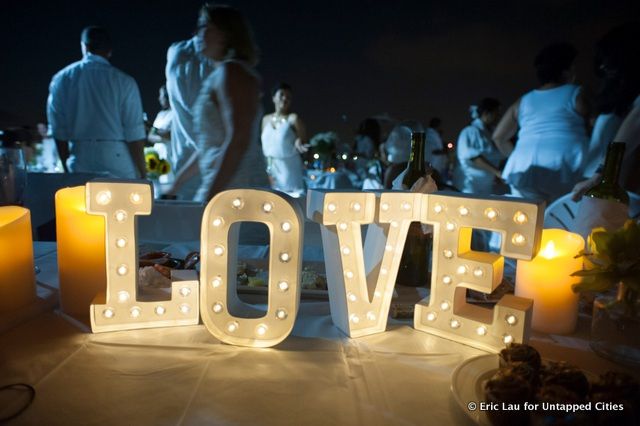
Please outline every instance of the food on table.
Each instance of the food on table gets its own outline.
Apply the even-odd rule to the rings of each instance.
[[[532,347],[528,345],[515,343],[511,343],[504,349],[500,353],[499,358],[501,367],[512,366],[521,363],[527,364],[537,373],[539,372],[541,364],[541,358],[538,352]]]
[[[542,385],[555,385],[560,386],[576,394],[580,399],[584,400],[587,398],[589,391],[589,383],[584,373],[579,369],[564,362],[551,362],[541,371]]]
[[[501,409],[493,409],[486,412],[487,416],[494,425],[516,425],[528,422],[528,413],[523,410],[508,410],[509,407],[521,406],[525,401],[531,401],[533,393],[533,389],[530,383],[519,374],[514,373],[513,366],[498,370],[498,371],[485,385],[485,402],[497,404]]]

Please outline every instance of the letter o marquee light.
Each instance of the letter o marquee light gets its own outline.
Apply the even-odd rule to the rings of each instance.
[[[286,338],[293,328],[300,301],[300,273],[302,262],[303,215],[300,208],[293,199],[283,194],[264,190],[239,189],[220,192],[208,204],[203,215],[201,240],[202,264],[200,282],[200,305],[204,324],[213,335],[223,342],[235,345],[253,347],[269,347],[277,344]],[[236,288],[236,269],[239,227],[233,224],[246,221],[263,223],[268,227],[270,234],[268,298],[267,314],[259,318],[238,317],[231,313],[252,310],[238,298]]]

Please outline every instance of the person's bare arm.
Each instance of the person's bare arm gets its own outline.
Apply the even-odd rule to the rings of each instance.
[[[499,178],[501,178],[501,170],[492,165],[488,160],[481,155],[476,157],[471,160],[475,166],[481,169],[490,173]]]
[[[505,113],[498,124],[493,134],[492,138],[500,152],[505,156],[508,156],[513,150],[513,145],[510,140],[516,133],[518,129],[518,113],[520,102],[519,98],[515,103],[510,106]]]
[[[133,141],[131,142],[127,142],[127,146],[129,150],[130,154],[135,166],[138,170],[140,178],[144,179],[146,176],[146,165],[144,155],[144,151],[145,139]]]
[[[220,108],[225,130],[225,141],[223,146],[227,146],[224,159],[221,163],[220,168],[213,184],[209,190],[207,199],[211,199],[214,195],[226,187],[231,179],[237,166],[250,146],[254,119],[259,105],[259,82],[240,65],[235,63],[228,63],[224,65],[220,85],[212,95]]]
[[[191,178],[197,174],[199,170],[198,163],[198,153],[196,150],[189,158],[185,163],[181,169],[177,171],[174,181],[168,189],[164,191],[164,195],[174,196],[181,187]]]
[[[57,149],[62,165],[64,173],[69,173],[69,171],[66,163],[68,158],[70,154],[68,141],[64,140],[55,139]]]
[[[304,124],[300,118],[297,114],[292,114],[293,125],[296,131],[297,137],[295,141],[295,147],[299,153],[306,153],[309,149],[310,145],[305,143],[307,139],[306,128]]]

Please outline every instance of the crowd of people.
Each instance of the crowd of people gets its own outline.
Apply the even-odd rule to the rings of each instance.
[[[235,187],[270,187],[297,197],[305,194],[304,156],[312,153],[304,123],[292,107],[293,88],[282,82],[272,89],[273,112],[264,115],[261,102],[262,81],[255,69],[259,53],[248,20],[237,10],[228,6],[205,4],[198,15],[196,34],[192,38],[172,44],[167,52],[166,81],[158,96],[162,109],[149,129],[145,129],[140,91],[133,78],[109,64],[112,48],[109,32],[103,27],[86,27],[80,36],[83,58],[60,71],[52,78],[46,112],[64,172],[106,172],[117,178],[145,178],[146,171],[143,148],[152,143],[171,164],[171,179],[163,189],[164,196],[205,202],[223,189]],[[470,108],[471,122],[460,132],[453,152],[443,141],[442,120],[434,117],[426,127],[415,121],[399,121],[384,132],[379,120],[370,117],[359,123],[346,165],[359,177],[364,189],[389,188],[406,166],[409,155],[411,132],[422,131],[426,134],[425,160],[438,187],[480,195],[505,194],[551,202],[572,190],[579,196],[597,182],[607,144],[615,140],[627,143],[622,179],[626,190],[640,193],[640,180],[637,172],[640,138],[640,69],[636,46],[640,25],[628,24],[613,29],[598,42],[595,66],[602,85],[594,96],[576,82],[575,61],[578,51],[569,43],[557,43],[544,47],[533,60],[539,85],[516,100],[502,113],[499,100],[488,96]]]

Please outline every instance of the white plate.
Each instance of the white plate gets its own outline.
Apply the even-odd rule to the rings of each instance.
[[[484,412],[479,410],[480,402],[485,402],[483,385],[485,381],[489,379],[499,368],[499,358],[497,354],[488,354],[468,359],[458,366],[453,372],[451,382],[451,391],[457,403],[465,414],[477,424],[490,426],[491,424]],[[468,406],[470,402],[474,402],[477,408],[473,411],[469,410]]]

